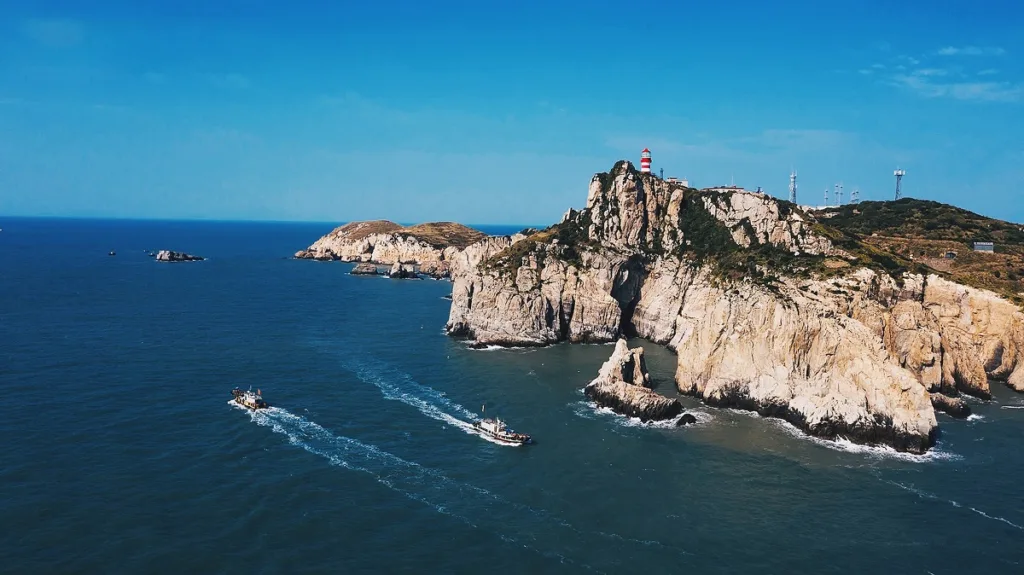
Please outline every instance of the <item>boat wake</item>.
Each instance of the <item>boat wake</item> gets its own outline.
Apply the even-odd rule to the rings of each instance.
[[[443,422],[468,434],[480,437],[495,445],[506,446],[518,446],[496,440],[475,427],[474,422],[479,421],[479,416],[461,405],[451,400],[443,393],[413,380],[411,376],[389,367],[375,366],[359,362],[350,362],[345,366],[355,373],[360,380],[373,385],[380,390],[385,399],[399,401],[415,408],[428,417]]]
[[[879,477],[879,480],[914,494],[922,499],[949,503],[955,508],[961,509],[965,506],[955,500],[947,500],[935,494],[906,485],[902,483],[889,480]],[[1024,531],[1024,527],[1002,517],[990,515],[972,506],[968,506],[967,509],[981,516],[991,520],[1004,523],[1016,529]]]
[[[316,423],[278,407],[252,411],[235,404],[236,408],[246,411],[253,422],[286,437],[291,444],[327,460],[331,465],[367,474],[384,486],[412,500],[419,501],[437,512],[453,518],[471,527],[487,531],[509,543],[526,548],[544,557],[596,572],[603,571],[571,557],[599,558],[592,552],[596,549],[607,551],[606,560],[612,561],[631,550],[616,547],[637,545],[656,546],[677,556],[690,554],[685,550],[658,542],[627,538],[620,535],[581,531],[563,520],[544,511],[510,501],[485,489],[451,479],[441,472],[401,458],[376,447],[351,438],[334,434]],[[557,542],[558,550],[551,549],[551,542]]]

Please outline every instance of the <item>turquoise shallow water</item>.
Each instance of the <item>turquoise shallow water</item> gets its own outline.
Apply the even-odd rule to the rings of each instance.
[[[1024,398],[997,386],[994,401],[971,403],[978,417],[962,422],[940,415],[943,432],[937,451],[923,458],[804,439],[786,424],[684,401],[702,423],[683,429],[644,426],[592,408],[579,392],[611,351],[605,344],[523,350],[472,350],[442,334],[450,283],[350,276],[348,265],[286,259],[329,229],[329,225],[78,221],[11,219],[0,223],[0,381],[6,402],[0,422],[0,565],[10,573],[473,572],[491,568],[513,573],[908,573],[1024,573],[1024,501],[1019,490],[1024,464]],[[464,429],[483,404],[538,440],[532,447],[495,446]],[[276,408],[256,415],[229,406],[230,388],[257,386]],[[672,395],[673,354],[639,340],[646,347],[652,372],[662,391]],[[205,255],[208,262],[157,265],[142,250],[163,248]]]

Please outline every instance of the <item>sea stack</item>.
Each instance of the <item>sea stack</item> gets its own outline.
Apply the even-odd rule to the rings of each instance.
[[[682,411],[682,405],[676,400],[663,397],[650,389],[651,379],[647,370],[642,347],[630,349],[624,339],[619,339],[610,358],[603,364],[597,377],[584,390],[585,394],[598,404],[626,416],[640,418],[643,422],[670,419],[679,415]]]
[[[388,276],[393,279],[419,279],[419,275],[416,273],[415,264],[405,264],[396,262],[391,268],[388,273]]]

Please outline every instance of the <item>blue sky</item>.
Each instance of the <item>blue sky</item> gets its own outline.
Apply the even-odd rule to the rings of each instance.
[[[19,215],[342,221],[383,217],[398,221],[454,220],[470,223],[546,224],[584,203],[590,177],[623,157],[638,163],[643,146],[653,151],[654,167],[703,187],[731,182],[786,197],[790,167],[798,169],[801,203],[821,203],[824,190],[842,181],[846,194],[858,186],[862,199],[890,199],[897,165],[907,170],[904,194],[951,203],[1004,220],[1024,221],[1024,57],[1024,5],[1010,1],[720,2],[380,2],[138,1],[34,2],[7,0],[0,22],[0,214]]]

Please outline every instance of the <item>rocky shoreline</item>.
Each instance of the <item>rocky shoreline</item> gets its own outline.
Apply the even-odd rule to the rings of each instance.
[[[875,414],[868,420],[850,422],[840,417],[822,419],[812,422],[803,413],[790,408],[787,404],[758,401],[749,396],[738,393],[734,395],[725,394],[708,399],[694,393],[711,407],[737,409],[756,412],[761,416],[781,419],[791,424],[810,436],[831,440],[846,439],[855,443],[870,445],[887,445],[897,450],[922,455],[935,445],[939,432],[938,426],[934,426],[924,435],[908,431],[895,426],[892,419],[882,414]]]
[[[965,419],[971,415],[971,409],[963,397],[952,397],[938,393],[931,393],[930,396],[931,403],[936,410],[942,411],[955,418]]]

